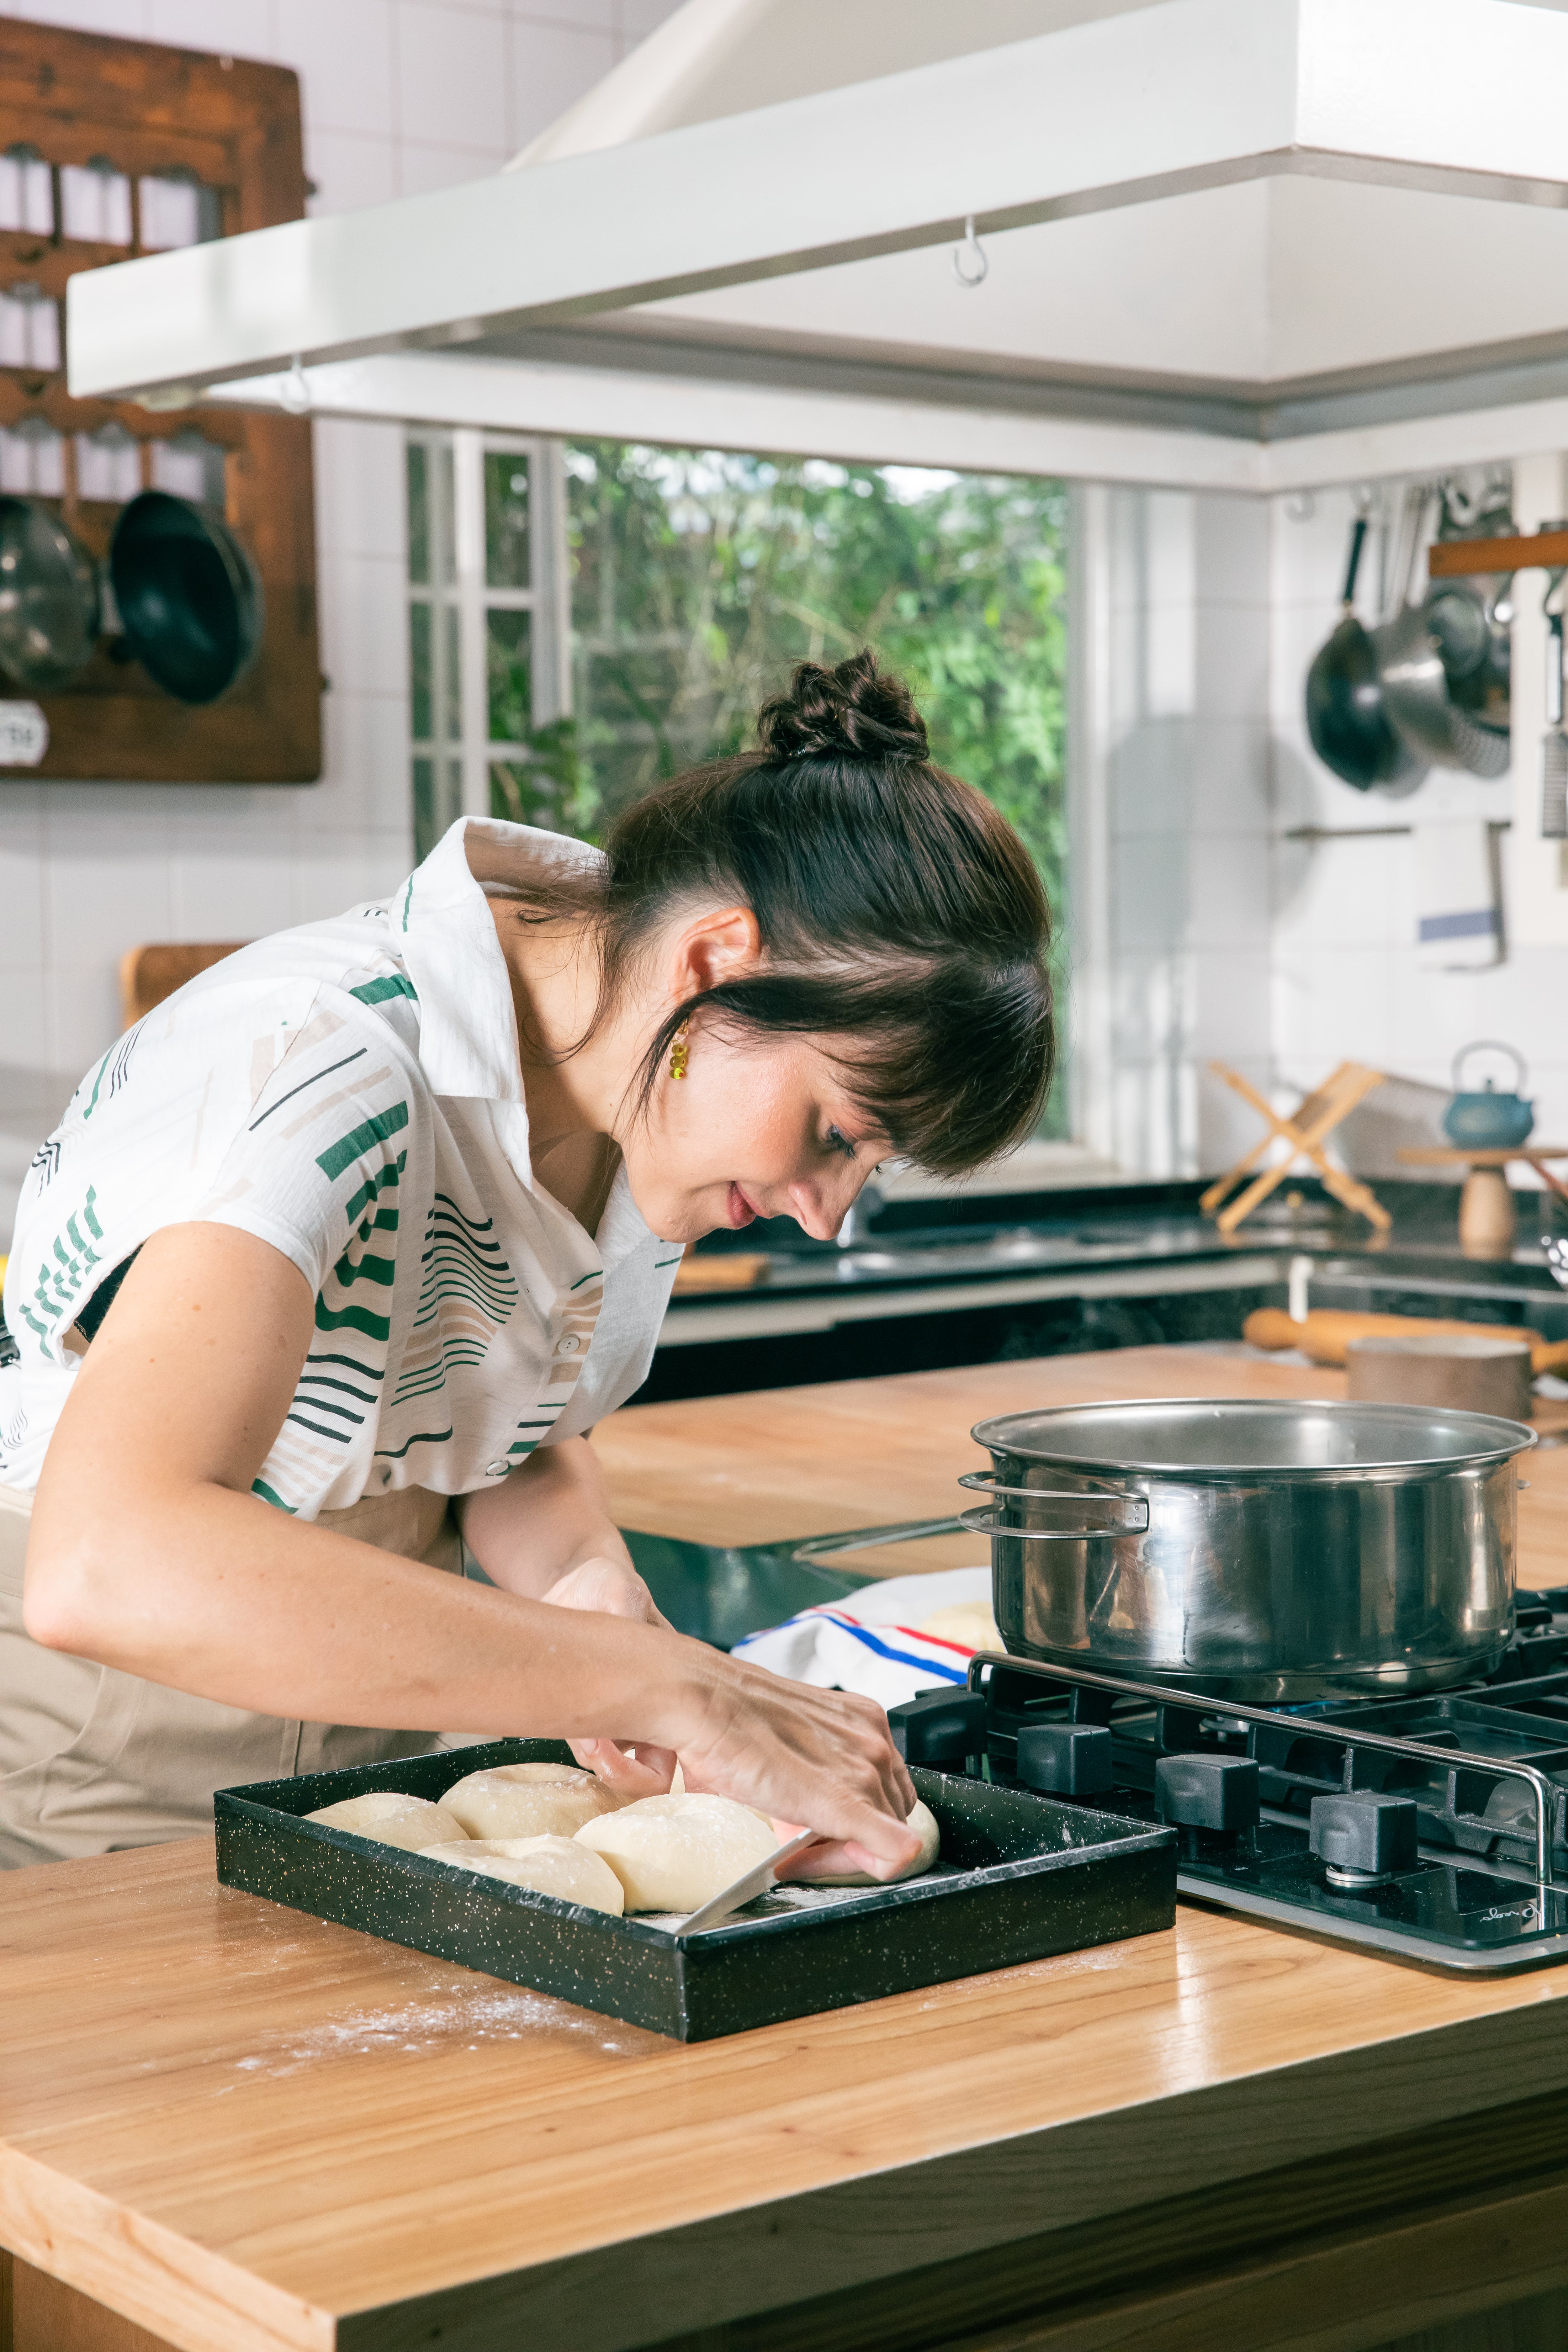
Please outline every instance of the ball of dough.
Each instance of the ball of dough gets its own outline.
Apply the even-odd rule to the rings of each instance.
[[[397,1791],[380,1790],[340,1801],[310,1813],[305,1818],[408,1851],[418,1852],[434,1843],[467,1839],[466,1827],[445,1805]]]
[[[951,1642],[972,1650],[1002,1651],[1005,1648],[995,1622],[991,1605],[983,1600],[957,1604],[937,1611],[919,1623],[914,1630],[919,1633]]]
[[[622,1806],[625,1801],[588,1771],[566,1763],[526,1762],[480,1769],[454,1783],[440,1801],[473,1839],[532,1837],[542,1834],[570,1837],[583,1825]]]
[[[521,1885],[566,1901],[620,1916],[625,1908],[622,1884],[605,1862],[569,1836],[543,1834],[526,1838],[466,1841],[460,1844],[426,1848],[425,1858]]]
[[[638,1800],[577,1831],[576,1842],[603,1856],[622,1883],[626,1911],[689,1912],[701,1906],[750,1868],[776,1852],[780,1842],[768,1821],[747,1805],[710,1793],[685,1793]]]
[[[921,1845],[916,1856],[890,1880],[877,1880],[865,1872],[804,1879],[799,1883],[814,1886],[865,1887],[895,1883],[919,1874],[929,1869],[937,1857],[940,1845],[940,1832],[934,1816],[923,1802],[918,1801],[907,1820],[907,1826],[918,1832]]]

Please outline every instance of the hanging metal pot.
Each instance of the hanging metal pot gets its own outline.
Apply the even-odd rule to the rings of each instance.
[[[232,688],[253,662],[265,633],[262,583],[248,552],[222,519],[196,503],[159,490],[146,490],[126,505],[114,531],[110,556],[110,577],[127,647],[163,690],[189,705],[210,704]]]
[[[1423,761],[1493,780],[1506,772],[1510,760],[1508,694],[1510,641],[1506,622],[1500,618],[1501,582],[1489,583],[1489,593],[1468,582],[1444,582],[1415,603],[1410,595],[1431,490],[1418,488],[1407,501],[1400,608],[1377,634],[1378,671],[1387,717],[1403,739]]]
[[[91,554],[66,524],[36,501],[20,496],[0,496],[0,668],[7,678],[28,694],[50,693],[68,684],[89,662],[100,630],[99,569]]]

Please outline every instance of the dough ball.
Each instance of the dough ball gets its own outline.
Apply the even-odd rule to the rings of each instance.
[[[620,1807],[625,1801],[586,1770],[565,1763],[526,1762],[481,1769],[458,1780],[446,1793],[441,1801],[472,1839],[514,1839],[545,1834],[569,1838],[584,1824]]]
[[[622,1884],[605,1862],[568,1836],[543,1834],[516,1839],[468,1840],[460,1844],[426,1848],[424,1857],[523,1886],[570,1902],[620,1916],[625,1908]]]
[[[306,1818],[405,1850],[417,1853],[433,1844],[467,1839],[465,1825],[444,1805],[397,1791],[381,1790],[349,1799],[311,1812]]]
[[[914,1630],[920,1633],[957,1643],[972,1650],[1002,1651],[1005,1648],[989,1603],[980,1601],[957,1604],[937,1611],[919,1623]]]
[[[929,1869],[937,1857],[940,1845],[940,1832],[934,1816],[923,1802],[918,1801],[907,1820],[907,1825],[919,1832],[921,1841],[919,1854],[890,1880],[877,1880],[865,1872],[831,1876],[815,1876],[799,1881],[802,1885],[816,1886],[866,1887],[894,1883],[920,1874]]]
[[[776,1852],[780,1842],[767,1820],[749,1807],[714,1793],[687,1793],[638,1800],[576,1832],[576,1842],[603,1856],[622,1883],[626,1911],[689,1912],[701,1906],[750,1868]]]

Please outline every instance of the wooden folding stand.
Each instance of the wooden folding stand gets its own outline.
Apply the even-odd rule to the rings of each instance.
[[[1384,1082],[1384,1074],[1352,1062],[1342,1063],[1315,1092],[1303,1098],[1293,1117],[1282,1117],[1245,1077],[1216,1060],[1209,1067],[1263,1117],[1268,1127],[1257,1144],[1204,1193],[1199,1203],[1204,1214],[1217,1213],[1218,1228],[1228,1235],[1271,1193],[1302,1157],[1308,1160],[1333,1197],[1368,1220],[1378,1231],[1389,1231],[1393,1221],[1369,1187],[1331,1164],[1322,1148],[1326,1138],[1365,1097]],[[1262,1171],[1225,1208],[1220,1206],[1278,1139],[1290,1147],[1286,1156]]]

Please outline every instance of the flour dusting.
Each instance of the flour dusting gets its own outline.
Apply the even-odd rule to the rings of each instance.
[[[301,2031],[278,2036],[263,2049],[236,2061],[236,2070],[281,2079],[333,2058],[388,2052],[422,2054],[449,2048],[478,2050],[486,2043],[524,2040],[541,2033],[586,2038],[608,2053],[629,2055],[646,2046],[646,2037],[605,2038],[604,2019],[573,2011],[561,2002],[528,1991],[496,1989],[381,2007],[360,2008]]]

